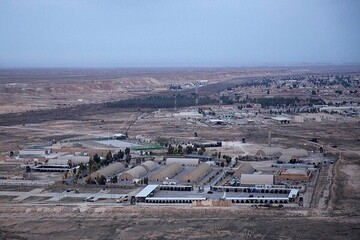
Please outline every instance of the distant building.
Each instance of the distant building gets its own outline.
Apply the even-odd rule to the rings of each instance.
[[[294,180],[307,181],[310,179],[311,175],[311,171],[306,169],[282,169],[277,176],[277,179],[282,180]]]
[[[199,119],[203,118],[203,115],[197,112],[181,112],[179,113],[175,113],[173,116],[177,118],[184,119]]]
[[[47,153],[48,155],[48,150],[44,149],[23,149],[25,150],[20,150],[19,152],[19,156],[20,158],[29,157],[44,157]]]
[[[126,139],[126,135],[122,134],[115,134],[114,133],[113,138],[117,140]]]
[[[270,118],[273,119],[273,120],[282,124],[287,124],[291,123],[292,119],[291,121],[291,118],[286,117],[282,116],[276,116],[278,117],[274,117]]]
[[[274,177],[273,175],[257,174],[241,174],[241,176],[240,181],[241,185],[273,185],[274,183]]]
[[[166,165],[171,165],[169,164],[177,163],[183,166],[195,166],[199,165],[200,160],[198,159],[200,158],[167,158],[166,161]]]

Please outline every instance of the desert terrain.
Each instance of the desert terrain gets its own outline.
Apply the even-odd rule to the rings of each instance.
[[[195,104],[175,109],[176,105],[170,108],[128,107],[115,107],[108,104],[133,98],[146,98],[150,96],[163,96],[171,98],[176,94],[193,95],[198,93],[200,97],[208,96],[217,100],[225,96],[239,95],[241,99],[263,96],[269,95],[291,97],[294,90],[303,102],[311,95],[311,88],[304,87],[304,91],[294,89],[288,88],[282,92],[276,87],[252,87],[248,89],[242,84],[265,78],[271,78],[273,83],[282,78],[286,79],[311,76],[346,75],[352,76],[357,87],[349,90],[359,90],[358,78],[360,71],[357,67],[307,67],[235,69],[231,68],[205,69],[97,69],[1,70],[0,79],[0,151],[4,156],[31,146],[73,138],[101,136],[126,132],[130,139],[140,135],[145,138],[155,140],[163,139],[175,143],[194,141],[241,141],[244,137],[247,143],[265,146],[268,142],[268,133],[271,128],[272,144],[286,148],[300,147],[309,151],[316,151],[321,145],[329,155],[338,159],[316,183],[310,208],[301,207],[274,209],[256,209],[244,206],[219,207],[197,207],[181,205],[111,205],[98,203],[68,202],[47,203],[36,198],[17,204],[7,197],[0,197],[0,239],[282,239],[359,239],[360,208],[358,202],[360,195],[360,179],[358,174],[360,167],[360,116],[331,115],[331,120],[300,122],[281,124],[272,122],[266,117],[260,119],[257,114],[264,114],[262,109],[251,117],[251,123],[242,124],[212,125],[204,121],[174,119],[172,114],[177,111],[197,111],[198,107],[211,108],[218,113],[229,107],[224,102],[199,106]],[[345,87],[341,96],[327,93],[325,88],[319,87],[318,96],[327,101],[350,97],[347,101],[359,104],[359,93],[345,95]],[[177,91],[169,90],[169,86],[175,83],[185,86],[200,80],[208,80],[204,86],[187,88]],[[0,167],[3,176],[22,172],[17,165]],[[228,154],[234,157],[245,153],[236,148],[228,150]],[[46,191],[58,191],[68,188],[58,183]],[[30,191],[35,188],[27,188],[23,191]],[[127,193],[133,190],[120,190]],[[308,141],[315,138],[316,142]]]

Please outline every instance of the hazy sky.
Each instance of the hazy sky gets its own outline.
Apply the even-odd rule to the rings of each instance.
[[[197,66],[237,66],[341,63],[351,63],[360,64],[360,0],[354,0],[237,0],[161,0],[76,1],[54,0],[41,1],[23,0],[0,0],[0,67],[136,67]]]

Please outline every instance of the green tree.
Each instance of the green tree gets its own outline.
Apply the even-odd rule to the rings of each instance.
[[[168,145],[168,149],[167,153],[170,155],[174,154],[174,150],[175,150],[173,146],[170,144]]]
[[[97,179],[97,183],[100,185],[105,185],[106,183],[106,177],[102,175],[100,176],[98,176]]]
[[[94,154],[93,159],[95,162],[96,163],[100,163],[100,159],[101,160],[98,154],[96,154],[98,153]]]
[[[183,148],[181,144],[179,144],[177,150],[180,155],[184,154],[183,153]]]
[[[109,150],[107,154],[106,155],[106,159],[108,163],[112,162],[114,160],[112,154],[110,150]]]
[[[185,150],[186,154],[191,154],[193,151],[193,147],[191,146],[186,146]]]
[[[149,180],[146,176],[144,179],[144,184],[147,185],[148,185]]]
[[[130,153],[130,148],[128,147],[126,148],[125,149],[125,154],[127,157]]]
[[[79,165],[79,171],[82,171],[86,169],[86,166],[81,162]]]
[[[118,181],[118,177],[116,175],[111,178],[111,183],[117,183]]]
[[[90,175],[89,175],[86,180],[86,183],[89,184],[93,184],[93,180]]]
[[[198,152],[199,155],[203,155],[204,154],[206,150],[204,146],[201,146],[201,147]]]

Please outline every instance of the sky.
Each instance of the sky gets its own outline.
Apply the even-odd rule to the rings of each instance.
[[[259,66],[326,64],[360,64],[360,0],[213,0],[116,0],[91,0],[0,0],[0,67],[220,67]]]

